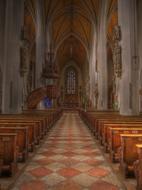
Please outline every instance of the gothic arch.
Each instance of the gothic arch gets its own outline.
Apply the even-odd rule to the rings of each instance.
[[[75,37],[82,45],[84,48],[85,49],[88,60],[89,60],[89,53],[85,43],[83,40],[84,39],[80,39],[82,38],[73,32],[72,33],[68,33],[63,35],[63,36],[60,40],[58,44],[56,45],[55,52],[55,57],[56,55],[58,50],[64,41],[70,37],[71,36]]]
[[[81,85],[82,77],[81,70],[80,69],[74,61],[71,61],[67,63],[63,69],[61,75],[62,76],[64,77],[65,75],[66,70],[71,67],[72,67],[77,71],[78,75],[78,84]],[[62,79],[63,81],[63,78]]]

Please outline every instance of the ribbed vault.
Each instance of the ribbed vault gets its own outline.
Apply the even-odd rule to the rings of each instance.
[[[51,31],[52,45],[56,51],[57,48],[57,58],[59,62],[63,65],[70,59],[76,60],[75,61],[79,64],[83,64],[85,60],[86,62],[87,57],[87,53],[89,52],[92,43],[94,26],[98,25],[97,24],[97,17],[99,13],[99,11],[100,1],[98,0],[63,0],[45,0],[45,13],[46,27]]]
[[[72,60],[77,63],[81,70],[82,66],[82,63],[84,63],[84,61],[88,61],[86,59],[86,52],[85,48],[82,44],[81,41],[74,36],[73,35],[69,35],[61,44],[59,48],[58,47],[57,55],[58,61],[60,64],[60,69],[62,69],[69,60]]]

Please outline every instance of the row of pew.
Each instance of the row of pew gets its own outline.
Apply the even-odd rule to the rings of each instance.
[[[104,146],[104,151],[110,155],[110,158],[113,163],[120,163],[120,169],[122,172],[123,176],[128,177],[136,177],[137,183],[137,190],[142,190],[142,117],[140,116],[121,116],[116,112],[105,112],[99,111],[101,112],[95,112],[91,111],[87,112],[80,110],[80,113],[79,111],[81,117],[88,126],[91,131],[96,138],[97,139],[98,139],[101,145]]]
[[[43,140],[55,122],[60,118],[62,114],[62,110],[39,111],[30,111],[26,110],[21,114],[1,114],[0,117],[0,177],[7,176],[11,176],[15,175],[18,170],[18,163],[21,162],[26,162],[29,157],[30,151],[32,154],[36,148]]]

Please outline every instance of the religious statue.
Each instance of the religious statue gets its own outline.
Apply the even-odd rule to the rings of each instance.
[[[99,95],[98,88],[98,83],[96,83],[95,86],[94,90],[94,94],[96,102],[95,105],[95,106],[97,110],[98,100]]]
[[[30,43],[29,45],[29,40],[27,35],[27,31],[26,27],[23,27],[21,33],[21,40],[20,55],[20,73],[22,77],[26,74],[24,73],[27,73],[28,69],[27,66],[28,68],[28,57],[29,47]]]
[[[24,26],[21,31],[21,39],[20,56],[20,74],[23,79],[23,106],[26,105],[27,98],[29,94],[31,85],[30,67],[30,53],[29,55],[30,41],[28,35],[28,31],[26,27]]]
[[[113,41],[120,41],[121,39],[121,31],[120,26],[116,25],[114,26],[113,35]]]
[[[113,59],[114,67],[114,71],[117,77],[120,78],[122,73],[122,67],[121,52],[121,47],[119,43],[121,39],[120,27],[119,26],[115,26],[114,28],[113,35]]]

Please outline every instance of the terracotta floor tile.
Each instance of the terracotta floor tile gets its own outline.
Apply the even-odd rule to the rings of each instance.
[[[79,163],[80,161],[70,158],[68,158],[66,159],[58,161],[61,163],[65,163],[64,164],[69,167],[72,165]]]
[[[64,114],[51,131],[43,144],[39,149],[37,153],[33,159],[28,164],[23,174],[19,178],[16,183],[13,190],[77,190],[123,190],[125,189],[115,186],[121,183],[119,181],[115,174],[111,175],[110,170],[111,170],[109,165],[102,154],[95,140],[90,133],[86,126],[83,122],[79,117],[78,113],[68,113]]]
[[[94,159],[88,159],[90,160],[85,160],[84,163],[87,163],[94,166],[99,165],[103,162],[102,161]]]
[[[74,177],[73,176],[73,181],[79,184],[84,187],[88,187],[88,188],[94,183],[97,178],[95,178],[91,176],[87,175],[89,174],[83,173],[79,175],[78,175]]]
[[[42,159],[35,161],[38,163],[42,165],[46,165],[51,163],[54,162],[53,160],[45,158],[46,159]]]
[[[43,181],[32,181],[28,183],[23,183],[20,188],[20,190],[46,190],[47,188],[47,187]]]
[[[53,187],[52,188],[58,184],[66,180],[63,176],[58,175],[57,173],[54,173],[48,176],[43,177],[42,179],[46,185],[47,184],[49,187]]]
[[[56,190],[82,190],[82,187],[78,184],[72,181],[67,181],[69,180],[66,181],[62,183],[53,189]]]
[[[89,175],[92,176],[99,177],[103,177],[109,174],[110,172],[109,171],[102,168],[94,168],[89,171],[88,172]]]
[[[84,172],[84,173],[88,171],[94,167],[86,163],[81,162],[83,163],[79,163],[74,166],[74,168],[80,171],[80,172]]]
[[[46,165],[46,169],[47,168],[55,172],[61,169],[61,168],[65,168],[66,167],[65,164],[58,162],[53,162],[53,163]]]
[[[112,184],[102,181],[97,181],[92,185],[90,190],[118,190],[120,189]]]
[[[52,173],[52,171],[43,167],[39,167],[39,168],[34,169],[28,172],[30,173],[30,174],[36,177],[42,177],[48,175]]]
[[[65,168],[60,170],[59,169],[58,174],[60,174],[61,176],[68,177],[73,177],[80,174],[80,171],[77,170],[73,168]]]

